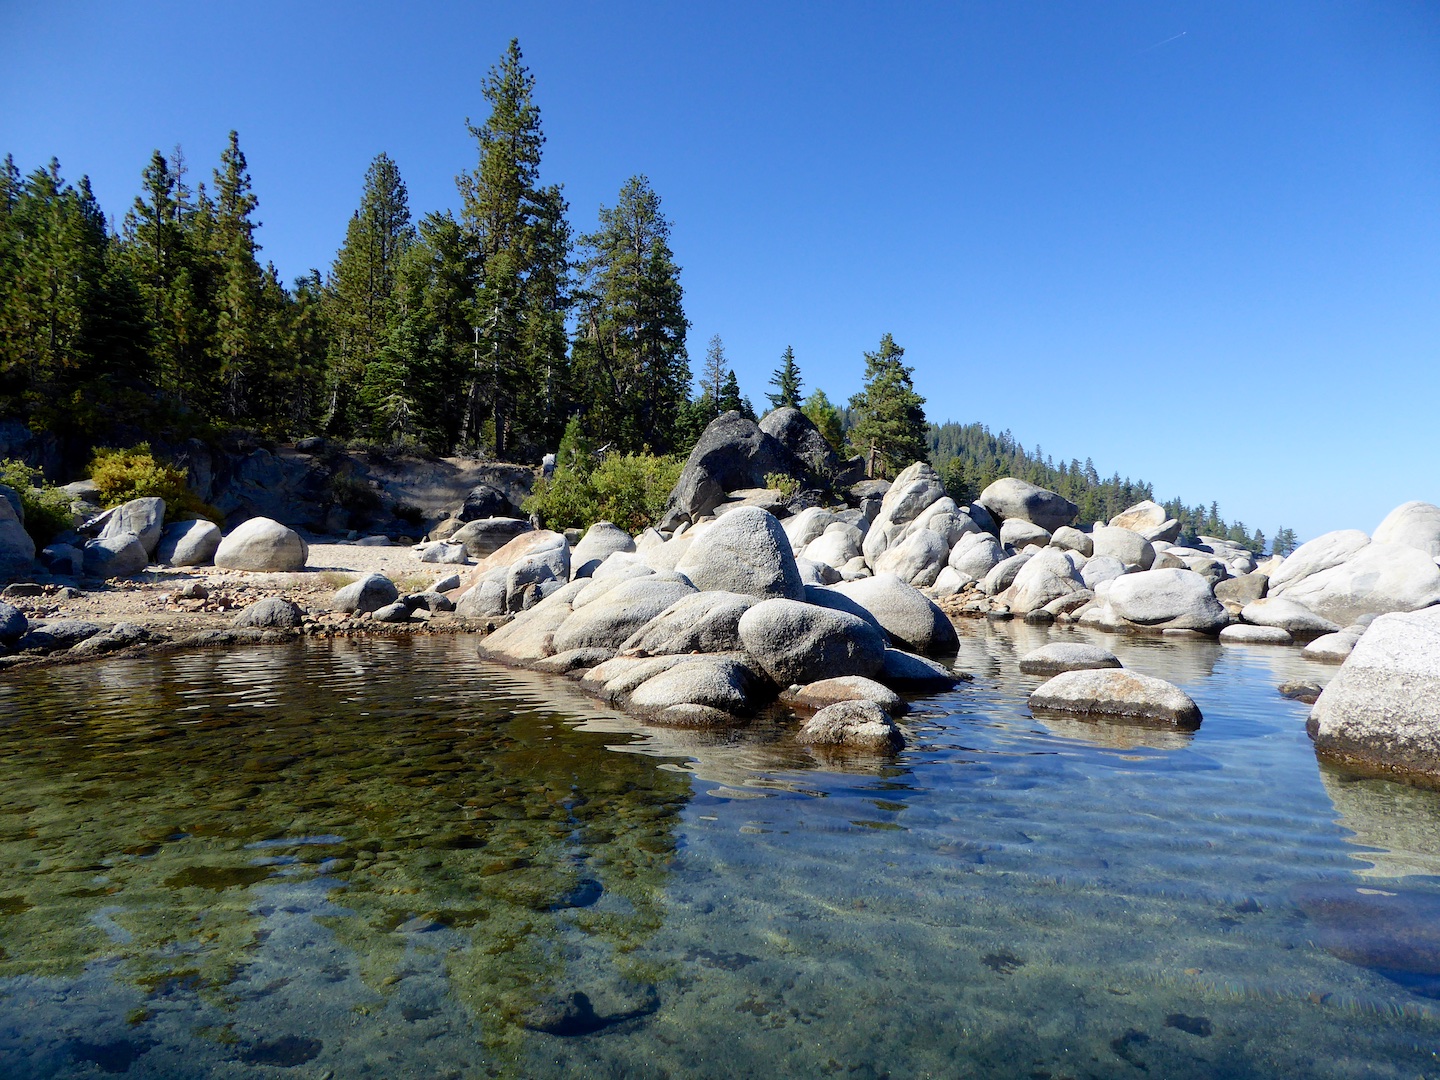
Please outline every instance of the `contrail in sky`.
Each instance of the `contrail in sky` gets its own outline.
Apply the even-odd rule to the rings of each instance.
[[[1152,51],[1181,38],[1187,36],[1188,32],[1182,31],[1182,32],[1139,51],[1138,56],[1146,52]]]

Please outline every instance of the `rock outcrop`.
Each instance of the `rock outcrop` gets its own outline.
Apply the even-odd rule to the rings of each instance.
[[[1420,611],[1382,615],[1370,625],[1315,703],[1307,726],[1318,752],[1326,758],[1355,765],[1440,778],[1440,606]]]

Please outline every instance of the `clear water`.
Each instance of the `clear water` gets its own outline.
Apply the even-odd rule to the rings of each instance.
[[[793,744],[775,719],[717,738],[644,726],[602,709],[565,681],[482,664],[470,638],[313,643],[15,673],[0,680],[0,1074],[5,1077],[934,1076],[1095,1077],[1440,1076],[1440,796],[1391,783],[1349,778],[1317,765],[1304,729],[1305,707],[1275,693],[1284,679],[1330,675],[1290,650],[1100,637],[1131,668],[1180,683],[1206,714],[1196,734],[1030,717],[1018,655],[1074,631],[966,624],[957,665],[976,679],[951,693],[915,700],[909,748],[895,759],[820,758]]]

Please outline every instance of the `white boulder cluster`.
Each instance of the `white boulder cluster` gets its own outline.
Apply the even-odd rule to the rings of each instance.
[[[101,579],[125,578],[144,572],[151,564],[178,567],[215,566],[226,569],[279,572],[302,570],[308,559],[308,546],[295,530],[269,518],[257,517],[245,521],[226,536],[215,523],[202,519],[166,522],[167,508],[163,498],[141,497],[89,517],[45,547],[38,556],[43,567],[53,574]],[[36,555],[33,544],[23,531],[23,519],[9,501],[0,497],[0,539],[9,553],[0,550],[0,579],[21,577],[33,568]],[[10,538],[5,530],[13,524],[19,538]]]
[[[782,522],[761,506],[743,505],[665,536],[651,530],[634,539],[609,522],[596,523],[572,549],[562,534],[540,530],[523,533],[482,561],[473,584],[458,601],[457,614],[474,618],[514,616],[487,637],[481,652],[499,661],[577,677],[585,687],[607,700],[660,722],[691,726],[730,725],[780,696],[794,709],[814,713],[796,737],[815,746],[887,750],[904,744],[893,718],[905,709],[897,690],[952,687],[958,679],[929,656],[953,656],[959,643],[953,624],[932,600],[895,572],[870,567],[863,554],[866,521],[809,509]],[[796,542],[811,545],[826,535],[836,537],[849,571],[794,555]],[[906,523],[884,509],[899,538],[907,535]]]

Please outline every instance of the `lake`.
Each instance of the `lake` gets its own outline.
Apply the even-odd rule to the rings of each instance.
[[[1283,680],[1332,676],[1291,649],[1243,647],[965,622],[955,666],[975,679],[946,694],[914,698],[906,750],[892,759],[818,756],[788,739],[795,722],[771,714],[722,735],[649,727],[604,708],[566,681],[480,662],[473,637],[310,642],[16,672],[0,677],[0,1073],[7,1077],[777,1077],[1411,1077],[1440,1071],[1440,796],[1396,783],[1351,777],[1317,763],[1303,726],[1308,708],[1275,692]],[[1205,713],[1197,733],[1030,716],[1018,657],[1049,640],[1096,640],[1131,668],[1180,684]]]

